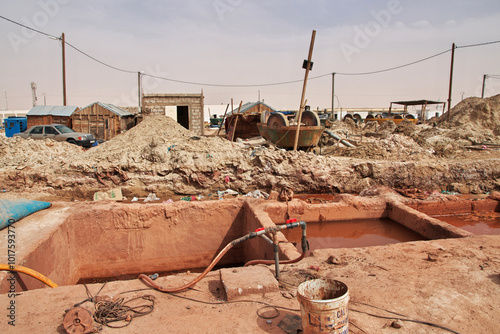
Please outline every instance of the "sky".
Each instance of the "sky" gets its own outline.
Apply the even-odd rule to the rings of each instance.
[[[299,109],[305,74],[302,64],[308,55],[313,29],[316,33],[312,57],[313,65],[306,88],[305,97],[312,110],[331,108],[333,99],[334,108],[388,108],[391,101],[423,99],[446,101],[448,97],[452,43],[457,44],[454,60],[452,106],[469,96],[481,96],[483,75],[500,75],[500,42],[472,47],[471,45],[500,41],[500,0],[419,0],[162,0],[99,0],[54,0],[20,1],[0,0],[0,16],[58,38],[64,33],[66,42],[65,52],[67,104],[83,107],[98,101],[123,106],[136,106],[138,97],[138,72],[142,72],[142,93],[203,93],[206,105],[253,102],[259,99],[277,109]],[[37,105],[63,105],[61,41],[30,30],[0,18],[0,109],[30,109],[32,105],[31,82],[36,83]],[[500,94],[500,78],[486,78],[485,97]],[[373,74],[361,74],[389,69],[428,58],[413,65]],[[332,73],[336,73],[332,97]]]

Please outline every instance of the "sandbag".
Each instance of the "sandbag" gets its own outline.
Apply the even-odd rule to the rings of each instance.
[[[21,199],[0,199],[0,230],[29,215],[33,213],[50,207],[51,203],[47,202],[31,200]]]

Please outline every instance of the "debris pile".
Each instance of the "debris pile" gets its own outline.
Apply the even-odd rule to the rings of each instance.
[[[65,142],[58,142],[50,139],[40,140],[25,139],[18,137],[8,138],[0,135],[0,168],[7,167],[20,167],[24,166],[37,167],[48,167],[63,166],[70,163],[76,157],[83,153],[84,149],[78,146]]]

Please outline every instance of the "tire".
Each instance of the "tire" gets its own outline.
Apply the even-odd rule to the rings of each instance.
[[[67,139],[67,141],[68,143],[76,145],[77,144],[75,140],[71,138]]]

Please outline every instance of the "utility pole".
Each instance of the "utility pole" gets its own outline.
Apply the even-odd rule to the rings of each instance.
[[[448,123],[450,120],[450,113],[452,94],[452,85],[453,75],[454,59],[455,47],[456,49],[455,43],[452,44],[451,63],[450,74],[449,89],[448,102],[447,113],[448,111],[447,119]]]
[[[482,91],[481,98],[484,98],[485,84],[487,78],[487,74],[484,74],[483,77]]]
[[[297,129],[295,135],[294,147],[294,151],[298,150],[297,149],[300,132],[300,128],[303,108],[304,108],[304,102],[307,83],[308,75],[312,67],[312,63],[311,61],[316,32],[317,31],[313,30],[311,39],[309,52],[308,59],[304,61],[303,66],[305,69],[305,75],[299,110],[296,118],[297,122]]]
[[[8,107],[7,94],[6,90],[4,90],[4,94],[6,109],[4,110],[8,110]]]
[[[66,43],[64,39],[64,33],[62,33],[61,40],[62,44],[63,56],[63,104],[65,107],[66,103],[66,55],[65,51]]]
[[[142,113],[141,98],[141,72],[138,72],[138,114]]]
[[[331,118],[333,121],[334,117],[334,107],[335,91],[334,89],[335,85],[335,72],[333,72],[332,75],[332,111]]]

